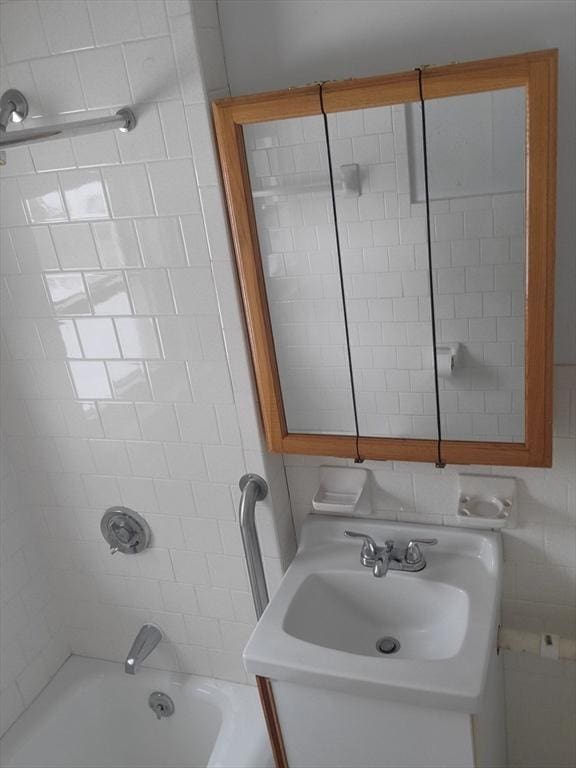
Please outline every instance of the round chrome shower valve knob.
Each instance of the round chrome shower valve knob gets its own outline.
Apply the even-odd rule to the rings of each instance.
[[[118,506],[107,509],[102,519],[100,527],[102,535],[110,546],[111,555],[120,552],[124,554],[136,554],[146,549],[150,544],[152,534],[149,526],[145,519],[135,511],[123,506]]]

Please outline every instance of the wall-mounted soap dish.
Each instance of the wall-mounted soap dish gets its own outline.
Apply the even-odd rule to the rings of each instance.
[[[512,478],[476,475],[459,475],[459,500],[456,516],[458,524],[478,528],[494,528],[515,527],[516,519],[516,480]]]
[[[371,508],[368,500],[366,487],[368,474],[367,470],[357,468],[341,467],[320,467],[320,485],[312,501],[314,511],[332,514],[349,514],[366,515],[371,514]]]

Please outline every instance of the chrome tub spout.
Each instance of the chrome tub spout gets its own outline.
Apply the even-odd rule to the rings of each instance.
[[[132,644],[124,665],[124,669],[127,674],[135,675],[142,662],[149,656],[163,638],[163,633],[156,625],[147,623],[143,625]]]

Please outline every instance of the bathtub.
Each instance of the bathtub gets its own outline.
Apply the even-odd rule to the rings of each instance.
[[[269,768],[273,763],[256,689],[249,686],[189,675],[183,675],[143,668],[134,676],[125,675],[121,664],[71,656],[29,708],[0,740],[0,767],[8,768]],[[171,697],[175,705],[175,712],[171,717],[158,720],[148,705],[148,696],[154,691],[163,691]]]

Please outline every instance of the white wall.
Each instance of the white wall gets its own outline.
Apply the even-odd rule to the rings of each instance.
[[[134,103],[139,124],[131,134],[104,133],[72,140],[61,140],[7,152],[7,165],[0,170],[2,256],[2,422],[7,450],[22,500],[9,519],[28,513],[41,538],[41,549],[72,653],[122,660],[141,624],[151,619],[163,626],[167,639],[149,659],[149,665],[246,681],[240,653],[255,621],[236,517],[239,477],[249,470],[265,475],[272,489],[261,509],[260,520],[267,573],[273,588],[293,550],[293,531],[281,457],[267,455],[262,447],[207,110],[208,94],[227,92],[215,3],[201,2],[194,24],[190,2],[177,0],[8,0],[0,6],[3,86],[19,87],[30,100],[32,117],[26,127],[105,114]],[[153,532],[153,548],[138,556],[110,555],[98,529],[105,508],[119,503],[134,508],[147,517]],[[3,611],[1,625],[15,620]]]
[[[573,224],[573,212],[576,207],[576,147],[573,140],[573,129],[576,122],[576,5],[572,0],[409,0],[354,0],[350,2],[326,0],[218,0],[227,67],[233,95],[299,85],[315,81],[356,77],[407,70],[422,64],[442,64],[457,60],[463,61],[555,47],[560,49],[559,113],[556,352],[557,363],[576,363],[576,304],[574,295],[576,282],[576,236]]]
[[[560,47],[559,207],[557,302],[557,363],[576,362],[576,324],[574,294],[576,280],[573,211],[576,203],[573,131],[575,122],[576,4],[569,2],[531,2],[421,1],[409,2],[357,0],[350,2],[310,0],[219,0],[225,55],[233,95],[323,80],[400,71],[420,64],[476,59],[550,47]],[[508,467],[466,467],[461,470],[517,477],[520,503],[518,528],[504,533],[505,557],[504,622],[508,626],[575,636],[576,628],[576,365],[561,365],[556,367],[554,465],[551,469],[520,469]],[[571,768],[576,758],[576,738],[572,724],[576,718],[576,664],[549,662],[528,655],[506,654],[509,765],[514,768]],[[396,462],[366,462],[363,466],[371,470],[371,491],[375,514],[388,519],[448,524],[457,500],[457,467],[438,471],[433,466]],[[310,509],[310,500],[318,486],[318,466],[352,463],[335,459],[285,455],[293,513],[297,526]]]

